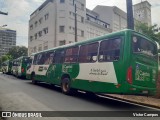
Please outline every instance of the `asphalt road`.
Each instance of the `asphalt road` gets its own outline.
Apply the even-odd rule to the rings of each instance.
[[[148,108],[130,104],[110,99],[99,97],[89,97],[85,94],[83,93],[79,93],[79,92],[73,96],[68,96],[61,93],[61,89],[58,87],[54,87],[48,84],[40,83],[37,85],[33,85],[30,80],[25,80],[16,78],[13,76],[9,75],[5,75],[1,73],[0,74],[0,106],[1,104],[3,110],[9,110],[36,111],[149,111],[154,110],[149,108]],[[97,117],[76,117],[76,119],[81,120],[87,119],[88,120],[98,120],[102,119],[106,120],[106,118],[102,117],[101,118]],[[114,117],[109,118],[111,119],[128,120],[128,118],[124,117],[116,117],[116,113],[115,113]],[[130,120],[138,120],[143,118],[137,117],[131,117]],[[65,119],[74,120],[75,120],[75,117],[68,117]],[[144,119],[152,119],[148,117]],[[155,118],[153,119],[157,119],[159,118]]]

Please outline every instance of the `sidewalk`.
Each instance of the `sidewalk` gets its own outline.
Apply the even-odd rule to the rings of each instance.
[[[123,100],[135,103],[142,105],[148,106],[160,109],[160,99],[151,97],[143,96],[128,95],[120,95],[110,94],[106,94],[106,96],[107,96],[120,99],[121,100]]]

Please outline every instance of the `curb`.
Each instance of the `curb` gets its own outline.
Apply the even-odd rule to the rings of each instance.
[[[160,99],[152,98],[153,99],[159,100],[159,105],[158,103],[159,106],[152,104],[148,104],[152,102],[154,103],[154,101],[149,101],[148,99],[149,103],[146,103],[142,101],[137,100],[136,102],[136,100],[132,100],[125,98],[121,95],[113,95],[107,94],[103,94],[104,96],[109,97],[116,99],[117,99],[129,102],[136,103],[137,104],[146,106],[160,109]],[[147,99],[145,97],[142,99]],[[125,95],[126,96],[127,98],[127,95]],[[144,96],[139,96],[142,97]],[[138,97],[137,95],[136,97]],[[128,96],[128,97],[129,97],[130,96]],[[149,98],[149,97],[148,96],[148,98]]]

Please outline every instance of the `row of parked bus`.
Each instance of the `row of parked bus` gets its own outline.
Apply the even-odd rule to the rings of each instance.
[[[61,86],[63,93],[68,94],[75,90],[80,90],[93,93],[101,93],[124,94],[135,94],[154,95],[156,92],[156,85],[158,73],[158,52],[157,43],[151,39],[144,35],[135,31],[131,30],[121,30],[123,31],[116,32],[92,39],[71,44],[62,46],[55,48],[43,51],[33,54],[29,57],[21,57],[14,60],[3,63],[3,73],[10,73],[18,77],[26,76],[27,79],[31,79],[34,84],[41,82],[45,82],[47,83]]]
[[[26,78],[27,67],[29,63],[30,64],[31,63],[30,58],[31,57],[23,56],[16,59],[12,60],[10,60],[6,61],[2,63],[1,68],[2,73],[7,74],[11,74],[17,77],[21,77]]]

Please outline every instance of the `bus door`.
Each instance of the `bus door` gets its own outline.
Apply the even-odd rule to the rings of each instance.
[[[20,76],[22,74],[21,69],[22,63],[22,59],[18,59],[17,62],[17,74]]]
[[[45,58],[44,65],[46,65],[47,72],[46,73],[46,81],[52,83],[53,83],[53,79],[55,78],[55,65],[53,64],[54,54],[55,54],[54,51],[49,51],[47,52],[46,53]]]
[[[27,75],[28,74],[32,74],[31,73],[33,70],[33,61],[34,57],[32,56],[31,55],[28,59],[26,70]]]
[[[64,58],[64,50],[56,50],[54,53],[53,59],[52,60],[52,64],[50,66],[49,70],[51,70],[50,73],[50,82],[54,84],[60,84],[61,80],[60,78],[62,73],[62,66]]]

